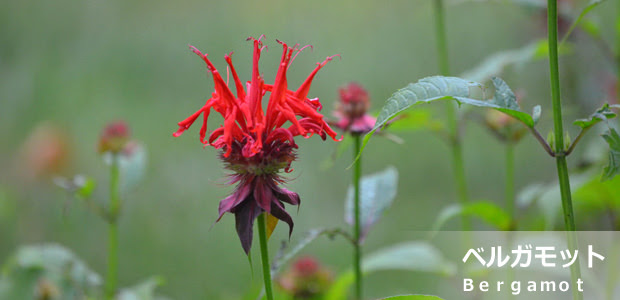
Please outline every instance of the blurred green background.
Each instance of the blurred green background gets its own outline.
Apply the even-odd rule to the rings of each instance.
[[[289,84],[295,88],[327,55],[340,54],[343,59],[331,61],[316,77],[309,96],[320,98],[329,117],[337,100],[337,88],[353,80],[368,88],[376,111],[395,90],[423,77],[438,74],[431,0],[389,1],[160,1],[83,0],[33,1],[6,0],[0,12],[0,236],[0,263],[20,245],[55,241],[71,248],[99,273],[105,274],[106,224],[76,201],[67,201],[64,193],[52,184],[50,176],[33,176],[32,156],[43,155],[53,143],[31,137],[36,128],[58,128],[60,140],[66,140],[66,161],[58,166],[59,175],[88,174],[99,181],[96,197],[106,199],[107,170],[96,150],[98,136],[106,123],[121,119],[130,123],[133,138],[142,142],[148,150],[148,168],[141,184],[123,197],[124,209],[120,225],[120,286],[131,285],[153,274],[166,278],[160,292],[174,299],[237,299],[260,288],[259,260],[256,255],[252,274],[235,232],[233,216],[227,215],[215,226],[218,202],[232,190],[223,184],[225,172],[211,147],[204,148],[198,141],[198,128],[193,128],[179,138],[171,137],[179,122],[199,108],[214,88],[203,62],[186,48],[189,43],[208,53],[217,68],[224,69],[223,55],[234,50],[233,61],[243,81],[250,79],[251,45],[245,38],[265,34],[269,51],[262,55],[261,68],[267,82],[272,82],[281,53],[275,38],[289,43],[312,44],[315,50],[302,52],[289,71]],[[400,172],[399,192],[394,205],[372,231],[364,247],[366,253],[411,236],[413,231],[428,230],[440,208],[456,200],[448,148],[442,140],[425,130],[398,134],[406,141],[402,146],[380,137],[374,137],[364,153],[364,174],[373,173],[393,164]],[[472,68],[493,52],[520,47],[545,36],[544,10],[503,3],[482,1],[447,5],[447,22],[451,69],[456,76]],[[320,166],[335,151],[336,143],[315,138],[299,141],[300,149],[288,187],[301,195],[303,201],[298,213],[292,208],[295,224],[293,242],[311,228],[343,226],[343,202],[350,179],[350,149],[327,170]],[[567,121],[591,113],[606,97],[606,86],[614,80],[609,63],[588,36],[576,32],[574,52],[562,59],[563,97]],[[503,146],[476,122],[468,122],[464,149],[471,199],[487,199],[503,204]],[[542,134],[550,130],[550,106],[546,60],[538,60],[503,75],[512,88],[526,92],[521,105],[528,112],[536,103],[543,106]],[[405,272],[386,272],[368,277],[366,290],[369,298],[404,293],[434,293],[437,283],[436,278]],[[516,147],[517,190],[535,181],[552,182],[555,164],[529,135]],[[350,266],[351,247],[343,240],[322,238],[302,252],[316,256],[338,273]],[[611,41],[613,0],[600,5],[589,17],[602,28],[602,39]],[[286,226],[278,227],[271,241],[272,254],[287,237]],[[575,166],[587,147],[582,147],[569,161]],[[441,119],[441,104],[427,106]],[[451,221],[446,229],[459,229],[459,221]],[[586,1],[577,1],[571,7],[583,7]],[[575,137],[577,129],[566,125]]]

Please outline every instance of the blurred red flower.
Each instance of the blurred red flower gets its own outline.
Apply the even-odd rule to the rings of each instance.
[[[16,160],[18,171],[25,179],[31,180],[39,178],[47,178],[48,176],[57,175],[65,171],[70,164],[72,158],[68,134],[64,129],[48,121],[46,121],[37,125],[28,136],[23,144],[20,148],[19,159]]]
[[[306,256],[299,259],[292,264],[290,268],[277,278],[277,283],[284,291],[293,296],[294,299],[316,299],[323,295],[332,284],[333,280],[333,274],[327,267],[323,265],[314,257]]]
[[[99,141],[98,148],[99,153],[109,152],[116,153],[121,152],[129,140],[130,136],[130,131],[129,127],[125,121],[120,120],[108,123],[101,133]]]
[[[370,132],[374,126],[377,119],[367,113],[370,106],[370,99],[367,91],[360,85],[354,82],[353,82],[339,89],[340,101],[334,114],[334,116],[339,119],[332,123],[332,124],[345,132],[349,132],[355,134],[364,134]]]

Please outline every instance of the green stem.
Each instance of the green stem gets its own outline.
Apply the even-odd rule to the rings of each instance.
[[[549,54],[550,78],[553,109],[556,161],[565,225],[565,230],[568,231],[568,245],[571,250],[578,249],[577,237],[574,232],[576,228],[574,219],[570,187],[568,171],[564,149],[562,114],[560,91],[559,70],[557,43],[557,0],[548,0],[548,32]],[[571,279],[574,282],[581,277],[579,264],[573,264],[571,267]],[[579,300],[583,299],[583,295],[573,288],[573,300]]]
[[[361,232],[360,217],[361,213],[360,208],[360,191],[361,169],[361,157],[355,161],[353,173],[354,199],[354,263],[353,261],[355,278],[355,299],[362,299],[363,292],[362,283],[361,260]],[[354,148],[354,156],[357,156],[361,149],[361,136],[358,134],[353,134],[355,147]]]
[[[261,256],[263,274],[265,291],[267,300],[273,300],[273,293],[271,277],[269,258],[268,248],[267,241],[267,233],[266,218],[265,213],[261,213],[258,218],[258,228],[260,244]]]
[[[507,211],[510,217],[510,221],[514,223],[516,217],[515,212],[515,197],[514,174],[514,150],[515,144],[511,141],[507,141],[506,145],[505,170],[505,199],[506,203]]]
[[[462,145],[460,139],[456,135],[452,145],[453,169],[456,183],[458,196],[459,200],[462,205],[469,203],[467,187],[463,157]],[[469,218],[463,215],[462,220],[462,228],[465,232],[471,230],[471,223]]]
[[[449,101],[446,105],[446,112],[448,123],[448,127],[451,137],[451,144],[452,150],[454,175],[459,201],[462,205],[469,202],[463,159],[463,155],[461,139],[458,126],[459,118],[456,113],[455,104]],[[447,41],[445,24],[443,0],[434,0],[434,7],[437,47],[439,68],[441,75],[446,76],[450,74]],[[471,230],[471,225],[468,217],[462,216],[462,226],[463,230]]]
[[[543,148],[551,157],[555,157],[557,155],[547,142],[534,127],[530,128],[530,131]]]
[[[615,55],[616,65],[616,97],[617,103],[619,103],[620,105],[620,1],[616,1],[616,10],[617,8],[616,15],[615,29],[616,35],[616,51]]]
[[[118,156],[113,153],[110,168],[110,178],[109,193],[110,197],[109,208],[109,216],[108,221],[109,225],[108,232],[108,249],[107,272],[105,292],[107,299],[114,299],[117,287],[118,261],[118,233],[117,218],[119,213],[120,207],[119,182],[119,175]]]
[[[577,144],[589,129],[591,127],[587,127],[583,129],[582,128],[579,134],[571,144],[565,152],[565,156],[568,156],[573,151]]]
[[[443,0],[434,0],[434,4],[435,22],[437,42],[437,47],[439,62],[439,67],[441,75],[447,76],[450,72],[449,67],[447,44],[446,31],[445,26],[444,15]]]

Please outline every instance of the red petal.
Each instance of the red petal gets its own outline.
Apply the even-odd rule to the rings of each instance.
[[[255,183],[254,191],[253,196],[254,194],[254,199],[260,208],[270,213],[271,211],[271,202],[276,200],[272,192],[271,188],[267,182],[269,180],[259,176],[256,178]]]
[[[253,228],[254,220],[263,212],[257,205],[255,201],[245,201],[235,209],[234,214],[235,214],[236,226],[237,233],[240,239],[242,247],[247,255],[251,248],[253,236]]]

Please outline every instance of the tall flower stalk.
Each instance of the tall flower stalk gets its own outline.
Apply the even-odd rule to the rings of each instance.
[[[457,190],[458,199],[461,204],[465,204],[469,202],[468,190],[463,159],[462,141],[459,130],[459,118],[457,115],[454,103],[448,102],[446,105],[446,112],[448,123],[449,135],[450,139],[449,141],[451,149],[454,178]],[[445,12],[443,0],[434,0],[434,8],[436,35],[438,56],[438,61],[441,75],[448,76],[450,73],[445,23]],[[463,215],[462,220],[462,230],[470,230],[471,226],[469,218]]]
[[[353,185],[353,241],[354,245],[353,262],[353,267],[355,282],[355,299],[363,299],[363,276],[361,268],[362,248],[363,235],[362,235],[360,193],[361,169],[362,158],[360,153],[361,147],[361,136],[371,131],[377,119],[367,113],[370,106],[370,100],[368,92],[360,85],[356,83],[350,83],[346,86],[339,89],[340,99],[336,112],[333,114],[339,119],[332,123],[345,133],[348,133],[353,140],[354,145],[353,150],[353,156],[358,158],[354,161],[352,177]]]
[[[512,222],[510,229],[515,229],[517,225],[516,220],[515,183],[515,162],[514,149],[526,132],[526,131],[517,120],[503,113],[496,110],[488,110],[484,118],[484,123],[493,135],[502,143],[505,148],[505,174],[504,178],[505,182],[505,190],[504,198],[506,210]]]
[[[620,1],[616,1],[615,27],[615,31],[616,37],[615,35],[616,51],[615,55],[616,65],[616,103],[620,104]]]
[[[568,231],[568,245],[570,249],[578,249],[577,237],[575,233],[576,229],[574,218],[566,156],[565,146],[563,137],[564,133],[562,118],[562,111],[560,91],[559,69],[558,56],[558,29],[557,0],[548,0],[548,35],[549,55],[550,77],[551,90],[554,124],[555,156],[561,196],[565,226],[565,230]],[[579,264],[573,264],[571,267],[571,278],[574,282],[581,277]],[[583,299],[582,294],[573,289],[573,299]]]
[[[108,221],[108,254],[107,265],[106,286],[105,290],[107,299],[113,299],[117,288],[118,266],[118,233],[117,218],[120,207],[119,182],[119,171],[118,158],[117,154],[112,154],[110,169],[110,175],[109,192],[110,196],[109,207],[109,211],[110,217]]]
[[[131,151],[132,144],[129,140],[129,128],[125,122],[118,121],[108,124],[102,133],[99,140],[98,151],[107,155],[109,159],[110,174],[109,183],[109,199],[108,208],[103,216],[108,224],[108,247],[107,270],[105,286],[105,295],[106,299],[113,299],[116,293],[118,278],[118,219],[121,209],[120,186],[120,171],[119,160],[122,153]]]
[[[246,90],[232,63],[231,53],[225,56],[236,90],[236,97],[208,57],[193,46],[189,46],[193,52],[202,58],[213,77],[215,90],[212,95],[201,108],[186,119],[178,123],[179,129],[173,134],[176,138],[186,130],[202,115],[203,121],[199,134],[201,143],[208,145],[220,150],[220,159],[224,162],[225,168],[231,171],[229,183],[237,185],[233,193],[219,203],[219,221],[227,211],[235,215],[237,233],[244,251],[248,256],[252,243],[254,222],[258,218],[260,247],[264,281],[267,300],[273,297],[267,241],[269,234],[266,224],[267,217],[273,217],[288,224],[290,237],[293,227],[293,220],[284,208],[285,204],[300,205],[300,198],[298,194],[281,186],[287,181],[280,175],[283,170],[286,174],[292,171],[291,164],[297,157],[294,137],[298,136],[309,137],[316,134],[324,140],[329,136],[336,141],[340,140],[325,121],[319,112],[322,106],[318,98],[308,99],[311,83],[318,71],[334,57],[327,57],[323,62],[319,63],[297,90],[289,90],[286,74],[293,60],[305,47],[300,48],[298,43],[290,48],[286,43],[278,41],[284,48],[274,84],[265,84],[258,65],[264,46],[260,39],[249,38],[253,44],[252,79],[245,84]],[[207,139],[207,122],[212,109],[224,116],[224,124],[211,132]],[[269,101],[265,110],[261,100],[269,92]]]
[[[263,214],[259,215],[258,220],[259,244],[260,242],[261,256],[262,268],[264,281],[265,293],[267,299],[273,299],[273,291],[272,284],[270,267],[268,249],[268,237],[266,216],[264,212]]]
[[[513,223],[511,226],[514,226],[516,215],[515,190],[515,186],[514,173],[515,175],[514,160],[515,162],[514,153],[515,143],[511,141],[507,141],[505,145],[505,203],[508,214]]]
[[[360,218],[361,214],[360,207],[360,191],[361,169],[361,162],[362,158],[361,156],[354,162],[353,176],[354,198],[354,239],[355,243],[354,248],[354,259],[355,289],[355,293],[356,299],[362,299],[363,295],[362,275],[361,266],[361,222]],[[361,151],[361,138],[359,133],[357,133],[352,135],[354,142],[354,149],[353,158]]]

